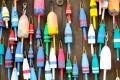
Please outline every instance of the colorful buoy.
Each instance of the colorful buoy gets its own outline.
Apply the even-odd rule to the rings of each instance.
[[[102,49],[100,59],[100,69],[104,70],[104,73],[103,80],[106,80],[106,74],[107,70],[111,70],[111,51],[109,47],[107,45],[108,37],[108,33],[106,33],[105,38],[106,38],[105,41],[105,45]]]
[[[12,73],[11,80],[18,80],[17,70],[16,67],[16,63],[14,61],[14,67]]]
[[[37,47],[39,47],[39,40],[41,37],[40,24],[40,17],[44,15],[45,13],[44,4],[44,0],[34,0],[34,12],[35,16],[38,16],[38,26],[36,34],[37,42]]]
[[[68,79],[71,80],[72,67],[72,63],[71,63],[70,59],[67,59],[66,66],[66,72],[68,75]]]
[[[104,23],[101,23],[99,30],[98,30],[97,43],[99,43],[99,56],[101,56],[101,49],[103,42],[104,44],[105,38],[105,27]]]
[[[97,5],[95,1],[96,0],[91,0],[90,3],[90,15],[93,19],[93,26],[96,30],[96,18],[94,17],[98,16],[97,11]]]
[[[87,26],[87,20],[85,12],[83,8],[83,5],[81,1],[80,3],[80,14],[79,18],[80,22],[80,27],[83,28],[83,32],[84,40],[87,40],[86,34],[86,30],[85,29]]]
[[[0,42],[0,65],[4,64],[3,63],[3,60],[4,50],[5,52],[4,47],[4,37],[3,39],[3,43]],[[1,41],[1,40],[0,39],[0,41]]]
[[[70,26],[70,23],[66,23],[65,32],[64,31],[65,37],[64,38],[66,44],[67,42],[68,48],[68,53],[70,56],[71,52],[70,47],[70,43],[74,42],[73,41],[72,34],[72,30]]]
[[[37,78],[34,67],[33,68],[33,63],[30,68],[30,80],[37,80]]]
[[[108,7],[108,11],[111,16],[113,16],[113,29],[115,29],[115,15],[116,17],[119,13],[119,0],[109,0]]]

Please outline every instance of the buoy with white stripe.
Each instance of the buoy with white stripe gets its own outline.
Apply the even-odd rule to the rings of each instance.
[[[46,60],[45,69],[45,80],[52,80],[52,74],[50,66],[48,59]]]
[[[97,5],[95,1],[96,0],[91,0],[90,3],[90,15],[93,19],[93,26],[96,30],[96,16],[98,16],[97,11]]]
[[[30,80],[37,80],[37,78],[36,74],[33,64],[33,62],[30,68]]]
[[[96,52],[96,49],[94,47],[94,52],[95,52],[92,58],[92,73],[95,74],[95,80],[98,80],[97,75],[98,73],[99,75],[99,63]]]
[[[101,8],[103,9],[102,12],[102,20],[104,20],[105,10],[106,9],[108,8],[108,0],[104,0],[103,2],[102,0]]]
[[[71,80],[72,66],[72,63],[71,62],[70,57],[67,52],[67,57],[66,68],[66,72],[68,75],[68,80]]]
[[[56,54],[54,54],[53,41],[51,41],[51,46],[49,59],[50,63],[50,67],[52,70],[52,80],[55,80],[55,68],[57,68],[57,63]]]
[[[68,48],[68,53],[70,56],[71,52],[70,47],[70,43],[72,43],[73,42],[72,31],[70,24],[71,23],[66,23],[65,32],[64,31],[65,37],[64,38],[66,44],[67,42]]]
[[[38,16],[38,26],[36,34],[37,42],[37,47],[39,47],[39,41],[41,37],[40,24],[40,17],[44,15],[45,13],[44,0],[34,0],[34,12],[35,16]]]
[[[3,59],[4,51],[4,38],[1,39],[3,39],[3,43],[2,44],[0,39],[0,65],[4,64],[3,63]]]
[[[0,39],[1,41],[3,29],[5,26],[5,22],[3,20],[2,15],[2,11],[1,9],[0,16]]]
[[[68,21],[71,25],[71,15],[72,11],[71,10],[71,6],[69,2],[69,0],[67,0],[66,12],[68,19]]]
[[[74,56],[74,62],[72,72],[72,76],[74,79],[75,80],[77,79],[75,78],[78,78],[79,73],[79,69],[78,68],[76,56]]]
[[[11,46],[11,51],[13,54],[13,46],[15,43],[15,35],[14,30],[11,30],[10,32],[9,39],[9,43]]]
[[[5,20],[6,28],[8,28],[8,22],[10,19],[9,11],[8,11],[5,1],[3,0],[2,5],[3,5],[2,8],[2,15],[4,22]]]
[[[18,37],[21,38],[21,45],[22,43],[21,47],[21,51],[22,53],[23,46],[23,42],[24,38],[28,38],[29,34],[29,21],[27,16],[26,15],[26,11],[27,3],[23,3],[23,11],[22,11],[23,13],[24,14],[20,17],[18,27]]]
[[[10,68],[14,67],[13,66],[13,56],[12,56],[10,47],[8,46],[5,57],[5,68],[8,68],[8,80],[10,80]]]
[[[15,41],[17,41],[17,33],[18,21],[19,17],[18,19],[18,13],[19,12],[15,11],[15,7],[12,7],[11,20],[12,27],[14,28],[15,36]]]
[[[30,67],[29,66],[27,56],[25,51],[24,55],[25,54],[23,61],[23,79],[29,80],[30,78]]]
[[[86,34],[86,30],[85,29],[87,26],[87,20],[85,12],[83,8],[83,4],[84,3],[80,2],[80,14],[79,18],[80,22],[80,27],[83,28],[83,32],[84,40],[87,40]]]
[[[106,80],[106,74],[107,70],[111,70],[111,51],[109,47],[107,45],[108,37],[108,33],[106,33],[105,38],[105,45],[102,49],[100,59],[100,69],[104,70],[103,80]]]
[[[65,58],[63,50],[63,48],[61,40],[59,42],[59,47],[58,60],[58,67],[61,71],[60,80],[63,80],[63,70],[65,67]]]
[[[116,71],[117,75],[116,80],[120,80],[119,76],[118,75],[118,69],[116,69]]]
[[[17,70],[16,67],[16,63],[14,61],[14,67],[12,73],[11,80],[18,80]]]
[[[88,80],[89,67],[89,62],[87,56],[85,47],[83,47],[83,52],[84,52],[82,56],[82,73],[86,74],[85,75],[85,80]]]
[[[116,28],[114,31],[114,48],[118,49],[117,50],[117,61],[119,61],[119,54],[120,42],[120,36],[119,29]]]
[[[40,44],[38,48],[37,57],[37,66],[39,69],[38,76],[38,80],[40,80],[41,72],[41,67],[44,67],[44,50],[41,38],[40,40]]]
[[[105,38],[105,27],[104,23],[101,23],[99,30],[98,30],[97,43],[99,43],[99,56],[101,56],[101,49],[103,42],[104,44]]]
[[[116,17],[119,13],[119,0],[109,0],[108,5],[108,11],[111,16],[113,16],[113,29],[115,29],[115,15]]]
[[[90,24],[89,30],[88,33],[88,42],[91,46],[91,53],[92,57],[94,54],[93,47],[93,43],[94,45],[96,41],[95,40],[95,31],[93,27],[93,24]]]
[[[20,63],[23,62],[23,48],[21,53],[21,41],[19,41],[17,45],[17,46],[15,54],[15,61],[17,64],[17,75],[21,74],[20,73]]]

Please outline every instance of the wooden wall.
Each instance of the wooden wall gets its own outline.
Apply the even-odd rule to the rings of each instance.
[[[83,73],[82,75],[81,59],[82,61],[82,49],[83,45],[85,45],[87,52],[88,57],[90,66],[89,80],[94,80],[94,75],[92,74],[91,63],[92,59],[90,51],[90,46],[88,43],[88,41],[84,41],[83,38],[82,28],[80,28],[79,20],[80,2],[82,0],[69,0],[72,8],[72,23],[71,25],[73,33],[73,42],[71,45],[71,61],[73,62],[74,55],[78,56],[77,57],[77,61],[79,66],[79,78],[76,80],[85,80],[85,77]],[[105,24],[106,32],[110,33],[109,34],[109,38],[108,45],[110,47],[112,54],[112,68],[111,70],[107,72],[107,80],[115,80],[116,76],[116,68],[119,68],[120,71],[119,64],[119,62],[117,62],[116,57],[116,51],[113,46],[113,32],[112,21],[112,17],[109,15],[107,10],[106,9],[105,20]],[[66,58],[67,46],[64,42],[64,33],[66,21],[66,14],[65,12],[66,8],[66,4],[67,0],[64,0],[64,5],[60,6],[59,7],[56,3],[56,0],[52,0],[54,1],[54,12],[57,14],[59,23],[59,33],[60,34],[56,35],[56,51],[58,55],[58,50],[59,40],[62,40],[63,44],[64,52]],[[25,1],[28,5],[27,6],[27,16],[33,16],[34,18],[34,29],[36,32],[37,28],[37,18],[38,17],[34,16],[34,8],[33,10],[34,4],[34,0],[20,0],[18,3],[18,8],[19,18],[22,14],[22,5]],[[45,14],[42,18],[41,16],[41,22],[42,40],[43,38],[43,33],[46,21],[47,15],[48,14],[50,10],[49,9],[49,0],[45,0]],[[84,7],[86,15],[87,15],[88,25],[89,26],[90,19],[90,15],[89,8],[90,0],[83,0]],[[7,80],[7,68],[6,70],[5,65],[4,63],[1,67],[0,65],[0,80]],[[33,46],[35,58],[34,59],[34,64],[36,72],[37,73],[38,73],[38,69],[36,66],[36,59],[37,51],[36,42],[35,33],[33,36]],[[10,31],[10,20],[9,22],[9,29],[3,29],[3,35],[5,39],[5,50],[7,49],[8,39]],[[25,39],[24,42],[24,51],[27,51],[28,53],[29,45],[29,39]],[[12,0],[6,0],[6,3],[9,10],[11,13],[12,5]],[[95,31],[97,36],[99,26],[100,24],[100,20],[101,16],[99,16],[96,18],[97,24],[97,28]],[[60,78],[60,70],[58,69],[56,69],[56,80],[59,80]],[[99,79],[100,80],[104,79],[103,78],[103,70],[100,70]],[[42,70],[41,80],[45,80],[44,69],[43,67]],[[22,66],[21,66],[21,70],[19,80],[23,80],[22,70]],[[65,68],[64,71],[64,80],[68,80]],[[119,25],[120,16],[117,16],[116,19],[116,21],[118,24]],[[97,48],[97,55],[99,54],[98,51],[98,44],[96,44],[93,46]],[[15,53],[16,44],[14,47],[14,53]],[[0,7],[1,5],[2,0],[0,0]],[[45,47],[45,42],[44,44],[44,49]],[[16,56],[13,54],[14,58]],[[87,27],[87,31],[88,33],[88,29]],[[22,63],[20,64],[22,65]],[[12,72],[12,69],[11,70]],[[120,74],[119,75],[120,77]]]

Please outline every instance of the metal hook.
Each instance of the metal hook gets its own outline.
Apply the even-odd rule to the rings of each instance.
[[[14,68],[16,68],[16,62],[14,60]]]
[[[108,37],[108,33],[106,31],[105,36],[105,45],[107,46]]]
[[[118,78],[118,69],[116,69],[117,76]]]
[[[70,57],[68,53],[68,50],[67,52],[67,60],[71,58]]]
[[[83,53],[86,53],[86,49],[84,45],[83,48]]]
[[[76,63],[77,65],[77,61],[76,56],[74,56],[74,60],[73,64]]]
[[[2,7],[4,7],[5,6],[6,8],[6,4],[4,0],[2,2]]]
[[[27,3],[23,3],[23,13],[25,16],[26,12]]]
[[[94,46],[94,54],[96,54],[96,48]]]
[[[83,4],[84,3],[80,2],[80,9],[83,8]]]
[[[63,48],[61,39],[59,42],[59,48]]]
[[[40,45],[43,46],[42,39],[40,39],[39,43],[39,47]]]
[[[27,54],[25,50],[24,52],[24,57],[26,57],[27,59]]]
[[[33,25],[33,17],[31,15],[29,18],[29,24],[31,20]]]
[[[67,0],[67,4],[69,4],[69,0]]]

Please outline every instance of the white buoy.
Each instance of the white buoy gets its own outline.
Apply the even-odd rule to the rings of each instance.
[[[11,79],[12,80],[18,80],[17,69],[15,68],[13,68]]]
[[[100,60],[100,69],[104,70],[104,73],[103,80],[106,80],[106,74],[107,70],[111,70],[111,51],[109,47],[107,46],[108,36],[108,32],[105,37],[106,37],[105,40],[105,46],[102,48]]]
[[[52,70],[52,79],[55,80],[55,68],[57,68],[57,62],[56,55],[54,53],[54,48],[52,47],[50,51],[50,55],[49,59],[50,63],[50,67]]]
[[[88,33],[88,43],[91,44],[91,51],[92,57],[94,53],[93,48],[93,44],[95,44],[95,32],[93,26],[93,24],[90,24],[89,30]]]
[[[30,79],[30,70],[27,58],[24,58],[23,63],[23,78],[27,80]]]

